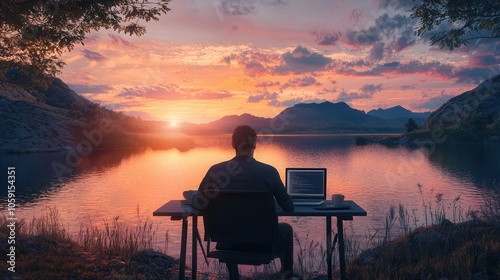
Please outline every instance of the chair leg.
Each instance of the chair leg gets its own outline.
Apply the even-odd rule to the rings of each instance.
[[[226,263],[226,266],[229,273],[229,276],[230,280],[239,280],[239,275],[238,264],[234,263]]]
[[[280,246],[281,250],[281,254],[280,258],[281,264],[281,271],[285,279],[292,278],[293,274],[293,231],[292,227],[288,224],[284,223],[280,223],[278,226],[279,234],[280,232],[281,242]]]

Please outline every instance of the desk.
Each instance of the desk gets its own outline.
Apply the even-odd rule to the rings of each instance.
[[[341,279],[347,279],[345,269],[345,253],[343,227],[343,220],[352,220],[354,216],[366,216],[368,213],[353,201],[348,200],[343,203],[351,207],[348,209],[339,209],[317,210],[312,206],[296,206],[294,211],[290,212],[277,211],[277,216],[309,216],[326,217],[326,223],[327,260],[328,274],[328,279],[332,279],[333,274],[332,267],[332,257],[333,253],[332,246],[332,227],[331,218],[335,215],[337,221],[339,260]],[[201,212],[191,207],[191,205],[181,203],[181,200],[173,200],[168,202],[153,212],[153,216],[169,216],[174,220],[182,220],[181,247],[179,274],[179,279],[184,279],[185,274],[186,252],[188,228],[188,218],[192,216],[192,280],[196,279],[197,261],[197,236],[198,232],[197,227],[198,216],[200,216]],[[324,203],[332,203],[328,201]]]

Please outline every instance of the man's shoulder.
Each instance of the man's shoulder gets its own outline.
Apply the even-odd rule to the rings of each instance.
[[[277,172],[277,169],[273,166],[269,164],[268,164],[255,160],[255,164],[259,166],[261,169],[271,172]]]
[[[238,168],[240,165],[239,161],[235,158],[228,160],[217,163],[211,166],[209,170],[210,171],[228,170]]]
[[[258,161],[252,158],[250,159],[241,158],[235,157],[235,158],[221,162],[218,163],[211,166],[210,170],[213,171],[225,170],[232,169],[237,169],[240,167],[248,166],[248,165],[256,167],[262,172],[278,173],[277,169],[273,166],[269,164]]]

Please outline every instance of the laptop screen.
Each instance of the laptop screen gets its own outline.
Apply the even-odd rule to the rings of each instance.
[[[300,198],[309,198],[326,199],[326,176],[327,172],[326,168],[286,168],[286,186],[288,194],[293,198],[291,199]]]

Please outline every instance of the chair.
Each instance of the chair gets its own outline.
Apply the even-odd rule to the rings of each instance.
[[[259,191],[222,191],[214,193],[203,193],[205,197],[209,198],[207,206],[203,212],[205,231],[205,239],[207,243],[207,257],[214,258],[227,265],[231,279],[237,279],[237,264],[257,265],[268,264],[280,255],[275,251],[275,241],[278,237],[277,231],[278,223],[273,195],[269,192]],[[217,246],[211,250],[211,242],[217,242]]]

